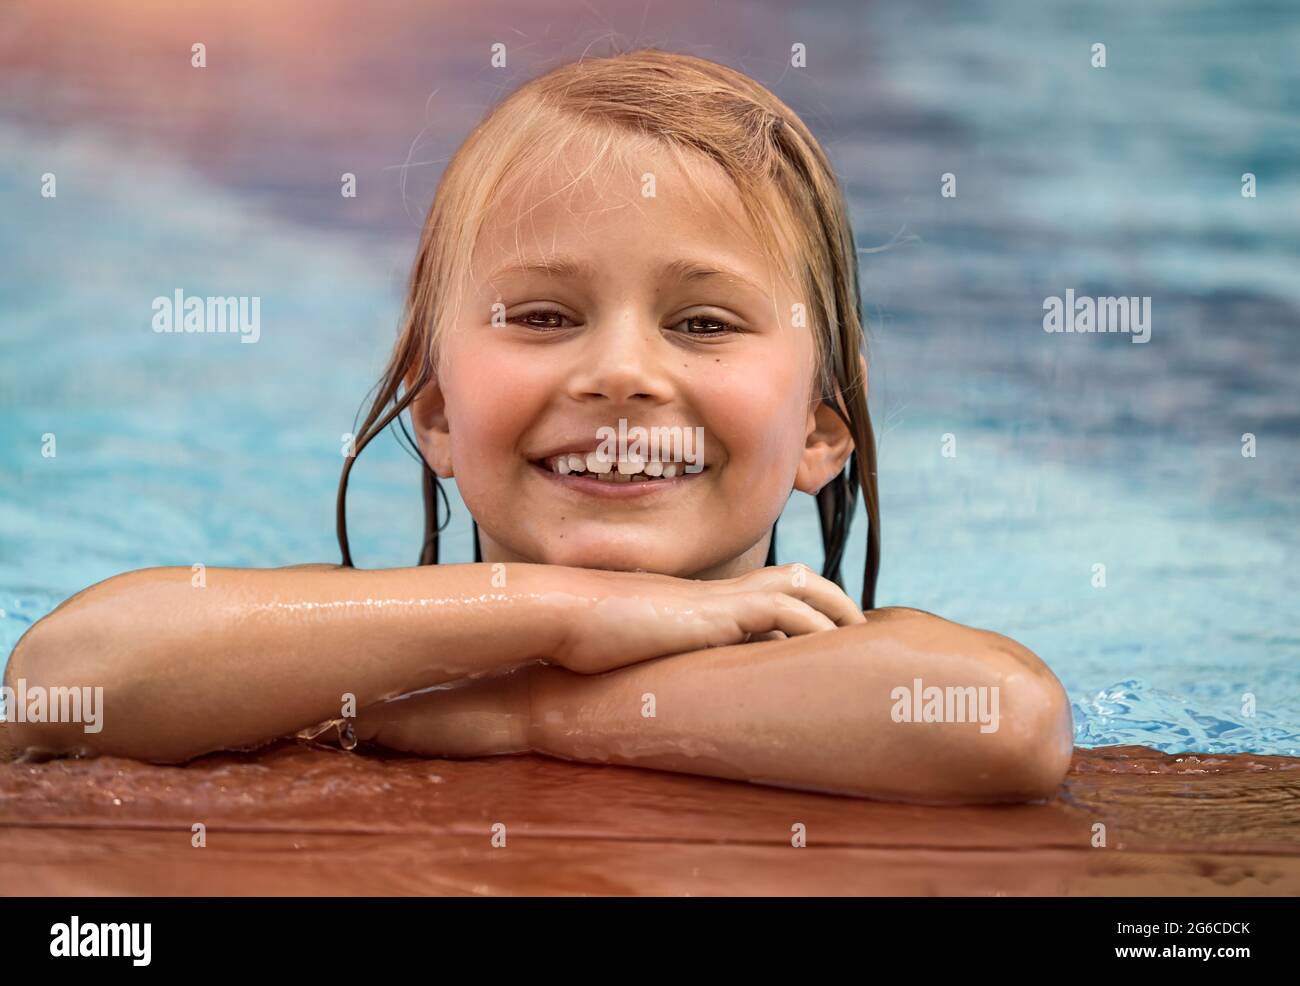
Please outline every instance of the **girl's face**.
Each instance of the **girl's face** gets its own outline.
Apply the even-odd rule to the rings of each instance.
[[[767,262],[730,181],[712,163],[692,162],[692,182],[671,155],[659,149],[625,155],[627,167],[599,167],[569,160],[494,205],[478,243],[463,304],[441,340],[436,384],[417,400],[414,411],[421,449],[440,477],[453,477],[480,530],[484,560],[533,562],[703,578],[732,576],[763,565],[770,529],[794,487],[814,493],[841,469],[852,445],[839,420],[814,400],[815,331],[797,313],[796,279]],[[664,428],[703,469],[690,472],[677,460],[675,477],[645,477],[659,468],[625,457],[624,480],[564,470],[592,456],[623,420],[632,454],[638,429]],[[673,449],[660,447],[659,462],[672,462]]]

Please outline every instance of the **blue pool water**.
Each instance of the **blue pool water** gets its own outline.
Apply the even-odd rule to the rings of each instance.
[[[1046,658],[1073,696],[1078,744],[1142,743],[1161,750],[1300,754],[1300,630],[1297,626],[1300,451],[1300,177],[1300,27],[1291,5],[1104,4],[1050,13],[1037,3],[775,5],[753,27],[727,28],[729,3],[697,18],[695,35],[670,28],[681,4],[608,6],[607,20],[628,37],[730,61],[772,85],[823,137],[848,187],[860,246],[893,245],[862,257],[872,356],[871,402],[880,440],[884,554],[879,603],[915,606],[1012,635]],[[169,564],[270,566],[336,559],[333,510],[341,440],[386,357],[419,224],[440,163],[502,87],[459,47],[431,58],[438,34],[476,37],[474,23],[439,24],[390,2],[350,42],[370,58],[319,64],[243,44],[213,3],[202,28],[237,49],[243,82],[293,77],[250,102],[228,81],[213,105],[171,79],[150,40],[125,68],[67,67],[56,45],[34,60],[0,59],[0,449],[0,657],[40,617],[79,588],[129,568]],[[354,474],[353,553],[366,567],[412,563],[422,522],[416,468],[394,441],[368,449]],[[263,335],[255,346],[227,336],[161,336],[150,331],[151,299],[182,287],[187,293],[261,296]],[[1081,294],[1151,296],[1152,340],[1044,333],[1042,301],[1069,288]],[[511,21],[531,41],[517,75],[580,53],[601,24],[545,32],[546,3]],[[819,563],[814,515],[800,496],[781,523],[779,560]],[[350,169],[373,194],[349,214],[340,213],[336,175]],[[468,517],[455,502],[448,560],[470,559]],[[808,44],[810,68],[798,74],[782,61],[791,39]],[[111,71],[152,82],[140,90],[107,88]],[[56,200],[36,194],[43,172],[59,175]],[[1108,67],[1089,66],[1090,44],[1108,43]],[[1257,174],[1259,197],[1240,197],[1242,172]],[[957,199],[938,196],[942,173],[957,175]],[[1242,434],[1256,435],[1256,457],[1241,456]],[[43,435],[56,435],[57,456],[41,456]],[[15,8],[39,25],[40,4]],[[860,542],[846,568],[861,572]]]

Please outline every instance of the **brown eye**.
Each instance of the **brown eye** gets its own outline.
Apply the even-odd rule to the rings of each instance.
[[[713,336],[738,331],[737,327],[723,320],[707,316],[693,316],[684,319],[678,324],[684,328],[684,333],[693,336]]]
[[[557,329],[564,328],[565,315],[555,311],[533,311],[516,316],[509,320],[530,327],[542,329]]]

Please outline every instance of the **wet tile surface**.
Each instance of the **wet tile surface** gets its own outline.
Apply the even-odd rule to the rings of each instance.
[[[1171,757],[1135,746],[1080,750],[1058,798],[1047,804],[941,808],[882,803],[621,767],[579,765],[530,756],[458,761],[364,756],[285,743],[255,753],[213,755],[183,767],[157,767],[119,759],[0,765],[0,892],[8,894],[837,894],[1300,894],[1300,760],[1252,755]],[[206,846],[193,847],[194,824],[203,824]],[[806,847],[791,845],[799,825],[806,834]]]

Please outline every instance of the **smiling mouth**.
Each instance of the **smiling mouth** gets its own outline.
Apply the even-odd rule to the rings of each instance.
[[[593,483],[614,485],[665,486],[670,481],[691,478],[707,470],[707,466],[698,466],[694,472],[687,469],[687,463],[644,459],[633,456],[621,459],[606,459],[595,452],[562,454],[532,461],[534,465],[554,478],[578,482],[584,486]]]

